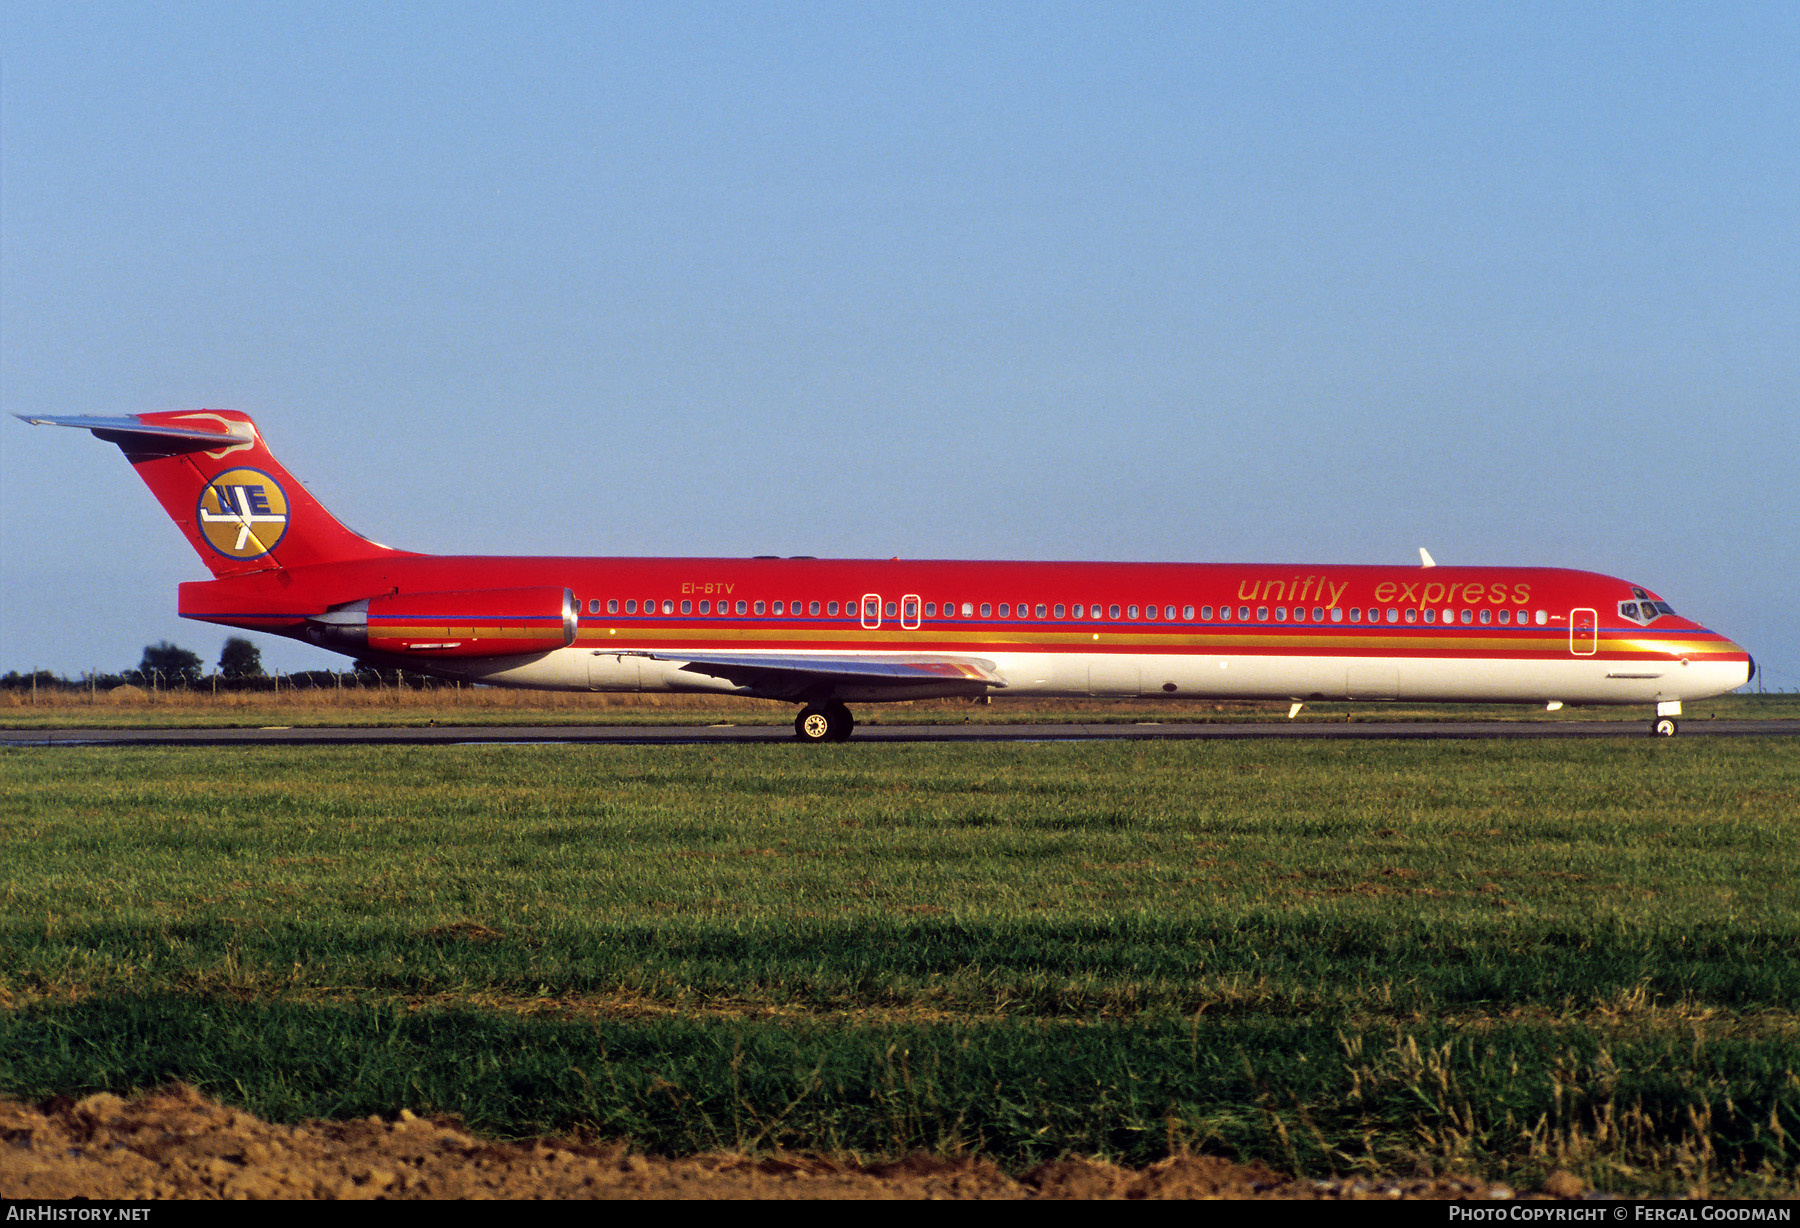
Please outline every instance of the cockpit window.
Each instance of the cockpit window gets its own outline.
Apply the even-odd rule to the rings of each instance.
[[[1641,625],[1647,625],[1663,615],[1673,616],[1675,612],[1668,603],[1644,598],[1642,590],[1633,588],[1633,592],[1639,596],[1642,600],[1621,602],[1618,607],[1621,617]]]

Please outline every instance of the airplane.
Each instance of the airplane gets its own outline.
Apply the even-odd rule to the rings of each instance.
[[[1423,548],[1420,566],[826,560],[809,557],[639,558],[437,556],[384,547],[343,527],[274,458],[249,415],[228,409],[94,417],[19,417],[32,424],[81,428],[118,445],[214,576],[178,586],[181,616],[294,638],[374,664],[472,683],[560,690],[722,693],[797,703],[796,737],[809,744],[847,740],[856,724],[847,704],[956,696],[1141,697],[1290,701],[1290,718],[1308,701],[1339,700],[1654,706],[1651,734],[1675,736],[1683,702],[1721,695],[1748,682],[1756,666],[1744,648],[1680,615],[1653,590],[1602,574],[1557,568],[1438,566]]]

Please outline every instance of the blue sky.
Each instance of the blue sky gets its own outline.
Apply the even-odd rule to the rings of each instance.
[[[1788,4],[1400,5],[339,5],[10,3],[0,9],[0,410],[47,415],[229,406],[253,413],[279,456],[346,523],[387,543],[424,551],[1408,563],[1425,544],[1440,562],[1560,564],[1630,577],[1752,649],[1773,687],[1800,688],[1800,637],[1787,584],[1800,562],[1800,9]],[[175,618],[175,584],[207,574],[110,444],[0,420],[0,669],[120,670],[165,637],[215,659],[227,631]],[[264,662],[293,670],[338,658],[264,637]]]

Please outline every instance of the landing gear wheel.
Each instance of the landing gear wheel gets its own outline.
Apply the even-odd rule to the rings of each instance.
[[[843,704],[834,702],[823,705],[807,705],[797,716],[794,727],[798,740],[810,743],[839,742],[848,740],[854,728],[855,722],[853,716]]]
[[[796,736],[801,741],[811,743],[823,743],[831,740],[831,724],[824,709],[812,706],[808,706],[799,713],[794,724]]]
[[[855,727],[855,720],[848,708],[841,704],[835,704],[826,709],[834,727],[834,741],[849,741]]]
[[[1673,717],[1659,717],[1651,721],[1650,732],[1652,736],[1663,737],[1674,737],[1678,732],[1678,723]]]

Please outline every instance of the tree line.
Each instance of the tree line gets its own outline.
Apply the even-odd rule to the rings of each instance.
[[[403,686],[415,689],[431,689],[452,684],[401,670],[356,660],[348,671],[314,670],[269,676],[262,664],[258,647],[249,639],[234,636],[227,639],[215,668],[210,673],[200,655],[167,641],[145,646],[138,667],[117,673],[94,672],[72,679],[43,669],[29,672],[10,671],[0,676],[0,690],[108,690],[125,684],[151,690],[271,690],[281,687]]]

